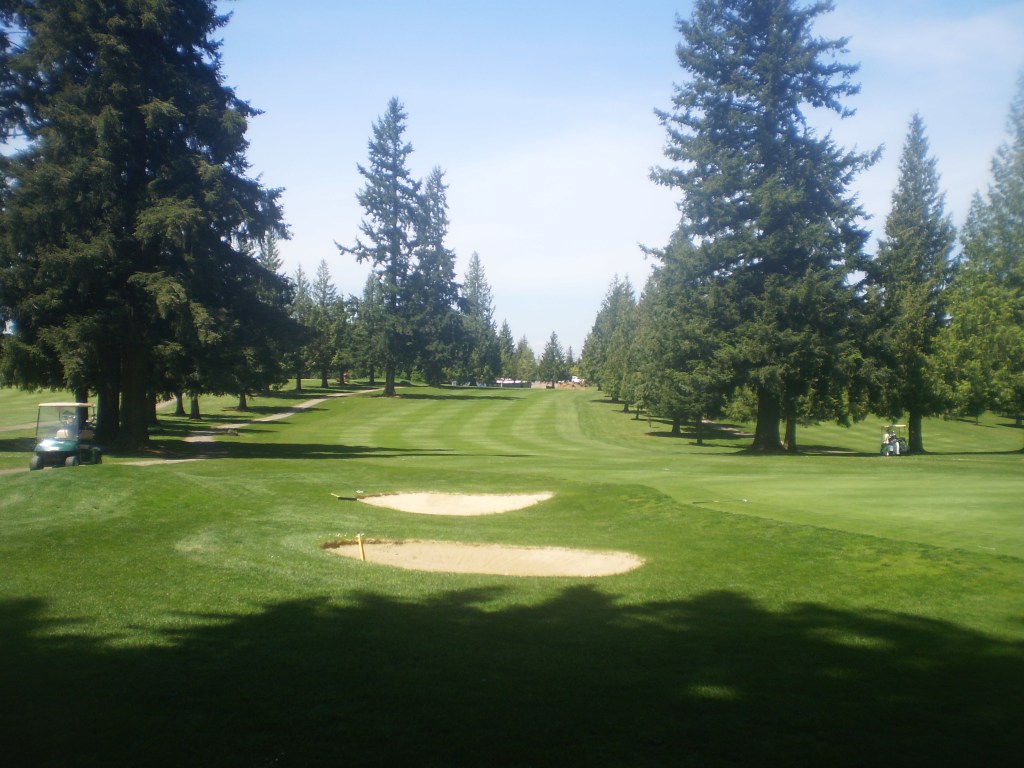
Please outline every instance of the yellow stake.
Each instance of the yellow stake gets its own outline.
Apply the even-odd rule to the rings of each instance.
[[[363,539],[363,534],[357,534],[357,542],[358,542],[361,559],[362,561],[366,561]]]

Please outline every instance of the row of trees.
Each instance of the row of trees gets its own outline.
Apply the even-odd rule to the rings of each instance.
[[[472,253],[462,285],[455,280],[455,253],[445,244],[449,223],[444,172],[436,166],[425,180],[414,179],[407,165],[412,146],[405,138],[407,116],[398,98],[393,98],[371,129],[368,163],[358,168],[366,183],[357,196],[365,214],[354,246],[337,245],[340,252],[372,266],[362,297],[350,302],[351,315],[357,329],[358,366],[372,378],[376,369],[384,373],[384,395],[394,395],[397,373],[417,371],[430,385],[453,379],[468,383],[491,382],[500,377],[531,380],[537,375],[539,365],[525,337],[516,344],[506,321],[499,331],[494,320],[493,295],[478,254]],[[541,361],[557,358],[559,372],[567,365],[554,335]],[[545,373],[552,373],[552,365],[545,365]]]
[[[0,161],[0,325],[6,326],[0,363],[4,381],[27,387],[69,387],[81,395],[96,392],[100,435],[131,445],[145,443],[157,391],[244,391],[262,389],[278,376],[277,360],[298,331],[288,309],[291,291],[286,279],[262,265],[255,252],[270,235],[285,236],[278,193],[248,176],[246,127],[255,110],[223,83],[216,32],[225,22],[212,0],[3,0],[0,4],[0,125],[7,149]]]
[[[515,344],[508,326],[495,328],[491,293],[478,256],[474,254],[463,286],[455,284],[453,252],[444,245],[448,223],[444,175],[438,168],[423,182],[412,180],[404,163],[411,149],[403,140],[405,114],[396,99],[375,126],[360,200],[367,214],[356,245],[342,250],[373,266],[362,296],[341,298],[323,261],[314,277],[284,275],[277,242],[287,234],[277,191],[249,176],[247,122],[258,113],[223,82],[217,32],[227,21],[211,0],[0,0],[0,123],[5,149],[0,158],[0,381],[27,388],[71,388],[81,400],[96,393],[100,439],[134,447],[146,443],[159,395],[234,393],[245,408],[246,396],[315,371],[325,385],[331,372],[384,373],[388,393],[394,392],[396,371],[416,371],[428,380],[490,381],[499,376],[533,378],[538,363],[524,338]]]
[[[411,336],[395,371],[408,378],[415,377],[436,384],[451,380],[489,383],[501,378],[529,381],[554,375],[550,380],[565,379],[572,364],[572,350],[564,355],[555,333],[545,348],[543,357],[538,360],[525,336],[516,343],[507,320],[497,329],[492,318],[490,290],[478,255],[474,253],[470,261],[462,296],[479,296],[480,300],[464,299],[461,305],[481,308],[477,315],[458,310],[443,314],[451,325],[450,335],[419,333]],[[375,384],[377,376],[385,371],[386,357],[383,318],[388,314],[377,274],[368,275],[361,295],[342,296],[333,282],[327,261],[322,259],[312,280],[300,266],[290,278],[294,289],[290,312],[306,333],[285,357],[285,370],[295,377],[297,390],[302,388],[302,379],[312,375],[320,377],[320,387],[327,387],[332,377],[344,378],[349,373]],[[456,343],[445,345],[445,338],[453,339]]]
[[[810,127],[804,112],[824,108],[846,118],[853,114],[842,101],[858,89],[850,80],[857,68],[837,61],[846,40],[821,40],[810,31],[815,17],[832,9],[828,2],[800,8],[790,0],[700,0],[689,21],[680,21],[679,61],[690,77],[676,89],[672,111],[658,113],[670,136],[665,156],[674,164],[652,172],[654,181],[681,191],[681,222],[668,247],[650,251],[658,263],[639,300],[628,280],[613,280],[583,350],[581,370],[613,397],[674,421],[694,420],[699,433],[701,421],[745,402],[756,423],[753,447],[760,451],[795,450],[799,420],[836,419],[844,424],[872,412],[909,418],[911,450],[923,450],[922,419],[928,415],[998,408],[1018,415],[1024,408],[1024,267],[1024,90],[1011,112],[1011,138],[993,162],[993,184],[986,197],[976,197],[962,236],[963,255],[952,259],[956,239],[920,117],[912,119],[900,163],[900,176],[876,256],[867,258],[863,213],[849,187],[856,174],[874,162],[878,153],[846,152]]]

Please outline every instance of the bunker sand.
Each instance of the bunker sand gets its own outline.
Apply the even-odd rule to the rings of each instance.
[[[556,547],[532,547],[411,540],[405,541],[368,539],[327,543],[324,548],[333,554],[377,564],[418,571],[513,576],[580,577],[602,577],[626,573],[642,565],[643,559],[630,553],[597,551]],[[547,492],[530,494],[455,494],[419,492],[368,496],[358,498],[361,503],[412,513],[451,516],[492,515],[526,508],[552,498],[553,494]]]
[[[513,576],[605,577],[630,572],[644,563],[637,555],[623,552],[607,552],[551,547],[517,547],[502,545],[457,543],[434,541],[387,541],[367,540],[360,547],[358,542],[342,542],[325,545],[325,549],[332,554],[357,559],[365,558],[366,562],[418,571]]]
[[[365,496],[359,497],[357,501],[375,506],[387,508],[415,514],[426,514],[448,516],[470,516],[499,514],[525,508],[552,498],[553,494],[546,492],[530,494],[458,494],[427,492],[414,492]]]

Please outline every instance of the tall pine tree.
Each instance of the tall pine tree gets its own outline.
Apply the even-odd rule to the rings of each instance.
[[[840,150],[829,136],[818,136],[803,112],[811,108],[851,115],[841,101],[859,90],[850,80],[857,67],[838,62],[846,41],[821,39],[811,32],[815,18],[833,7],[825,1],[801,9],[794,0],[697,0],[691,20],[678,22],[683,42],[677,49],[679,61],[690,77],[676,89],[671,112],[657,112],[670,137],[665,155],[674,165],[652,172],[655,182],[680,190],[683,234],[697,245],[703,281],[716,284],[734,308],[723,315],[716,330],[731,339],[742,380],[757,396],[757,420],[753,448],[761,451],[796,450],[796,422],[799,415],[846,417],[844,390],[855,371],[856,344],[848,319],[857,312],[858,294],[847,278],[864,266],[862,250],[867,235],[857,222],[863,213],[847,188],[853,176],[874,158]],[[786,443],[780,440],[780,418],[786,422]]]
[[[462,378],[474,383],[482,382],[489,383],[496,379],[501,369],[500,348],[494,318],[493,294],[478,253],[473,252],[467,267],[463,288],[464,310],[463,321],[465,345]]]
[[[887,375],[882,387],[882,405],[888,417],[908,416],[910,452],[924,452],[922,418],[942,412],[944,401],[935,355],[936,340],[945,321],[944,292],[950,275],[950,255],[956,238],[951,218],[946,214],[935,159],[930,156],[922,119],[916,113],[911,120],[899,165],[900,174],[877,257],[872,269],[877,290],[877,315],[882,359]]]
[[[0,124],[24,138],[20,150],[3,161],[3,209],[0,254],[0,313],[14,321],[14,336],[4,355],[5,376],[21,384],[97,391],[101,437],[132,445],[146,443],[155,387],[166,385],[165,374],[191,371],[206,382],[225,382],[236,362],[237,345],[260,337],[256,332],[241,340],[235,330],[239,323],[267,323],[265,334],[274,334],[281,311],[267,304],[258,316],[246,316],[261,294],[280,289],[281,278],[256,264],[250,246],[274,230],[284,235],[276,193],[246,175],[247,121],[257,113],[223,82],[216,31],[227,22],[211,0],[12,0],[3,7],[20,45],[5,51],[5,87],[0,92]]]
[[[1007,141],[1001,146],[992,162],[992,179],[986,195],[975,197],[962,235],[963,253],[953,281],[948,305],[951,323],[941,342],[954,404],[958,410],[975,416],[989,408],[1014,415],[1019,423],[1024,412],[1024,80],[1022,76],[1009,116]]]
[[[457,361],[461,332],[461,325],[458,312],[459,286],[455,277],[455,254],[445,243],[449,226],[447,198],[447,187],[442,169],[436,167],[423,183],[420,201],[420,215],[417,231],[416,261],[410,277],[410,299],[412,316],[413,342],[417,365],[427,383],[435,386],[441,384],[445,372]]]
[[[409,279],[417,243],[417,226],[421,217],[419,183],[411,175],[406,163],[414,148],[404,138],[407,116],[399,99],[391,98],[385,112],[373,125],[367,166],[359,165],[358,169],[366,184],[356,196],[366,215],[360,226],[361,236],[353,247],[338,246],[342,252],[352,254],[361,262],[369,261],[379,282],[384,307],[381,332],[386,397],[396,394],[396,373],[400,365],[408,362],[412,326]]]

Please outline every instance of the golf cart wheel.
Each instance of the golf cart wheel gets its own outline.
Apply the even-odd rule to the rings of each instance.
[[[40,470],[44,468],[44,463],[42,457],[38,455],[33,455],[30,460],[29,469],[32,470]]]
[[[78,456],[69,456],[65,461],[65,467],[72,467],[79,466],[80,460]]]
[[[102,452],[100,448],[94,447],[91,451],[91,463],[97,465],[102,463]]]

